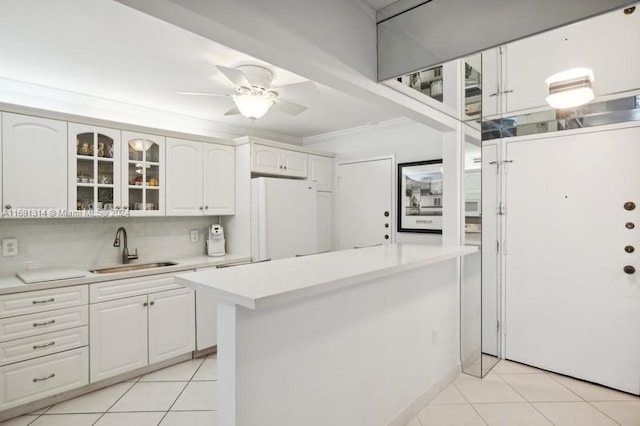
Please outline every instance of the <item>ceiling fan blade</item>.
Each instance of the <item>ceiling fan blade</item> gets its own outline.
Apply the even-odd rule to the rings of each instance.
[[[314,82],[310,81],[306,81],[304,82],[296,83],[270,88],[276,91],[279,95],[286,97],[292,95],[296,95],[309,96],[318,94],[319,92],[318,86]]]
[[[240,71],[233,68],[226,67],[222,66],[216,66],[218,69],[220,71],[232,82],[234,86],[239,87],[244,87],[251,88],[251,84],[245,75],[245,74]]]
[[[177,92],[177,94],[184,95],[206,96],[210,96],[227,97],[232,96],[231,94],[213,93],[199,92],[179,91],[181,92]]]
[[[308,107],[290,102],[278,99],[273,106],[273,108],[281,112],[292,115],[298,115],[308,109]]]
[[[234,107],[227,111],[224,115],[226,116],[233,115],[237,115],[241,114],[241,113],[236,105]]]

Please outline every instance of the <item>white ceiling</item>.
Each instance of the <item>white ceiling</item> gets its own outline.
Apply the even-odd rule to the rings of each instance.
[[[363,2],[369,6],[374,10],[382,9],[383,8],[389,5],[398,1],[399,0],[362,0]]]
[[[237,126],[245,126],[301,138],[364,125],[398,117],[393,114],[325,86],[318,85],[319,93],[304,96],[288,95],[285,99],[308,106],[308,110],[296,117],[269,110],[266,116],[254,122],[240,116],[223,116],[233,106],[231,98],[200,97],[177,95],[177,91],[233,92],[232,84],[214,67],[220,65],[231,67],[239,64],[254,63],[266,65],[274,71],[273,86],[306,81],[302,77],[262,62],[110,0],[32,0],[26,1],[0,0],[0,39],[2,43],[0,77],[191,116]],[[366,0],[374,5],[384,0]]]

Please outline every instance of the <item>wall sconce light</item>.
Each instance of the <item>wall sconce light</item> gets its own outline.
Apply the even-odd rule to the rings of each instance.
[[[592,82],[595,78],[592,70],[588,68],[575,68],[552,75],[545,80],[548,86],[549,95],[545,101],[553,108],[560,109],[571,108],[585,104],[594,99],[594,93],[592,89]]]

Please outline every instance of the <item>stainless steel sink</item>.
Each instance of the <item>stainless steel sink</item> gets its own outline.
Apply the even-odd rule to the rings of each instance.
[[[139,264],[128,264],[120,266],[90,270],[89,272],[99,274],[103,274],[134,271],[157,268],[176,265],[178,263],[174,262],[165,261],[167,262],[159,262]]]

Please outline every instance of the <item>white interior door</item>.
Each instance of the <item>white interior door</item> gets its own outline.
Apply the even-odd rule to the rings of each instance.
[[[336,209],[337,239],[339,249],[350,249],[388,243],[392,242],[395,217],[393,206],[394,165],[391,157],[367,161],[343,163],[337,165],[337,176],[338,180]]]
[[[640,166],[640,128],[630,128],[536,140],[506,143],[507,159],[514,162],[508,165],[506,180],[506,317],[507,321],[506,358],[601,384],[636,394],[640,394],[640,279]],[[635,209],[629,211],[623,207],[628,202],[636,203]],[[625,265],[635,268],[635,273],[625,271]],[[625,247],[635,247],[635,253],[626,252]]]

